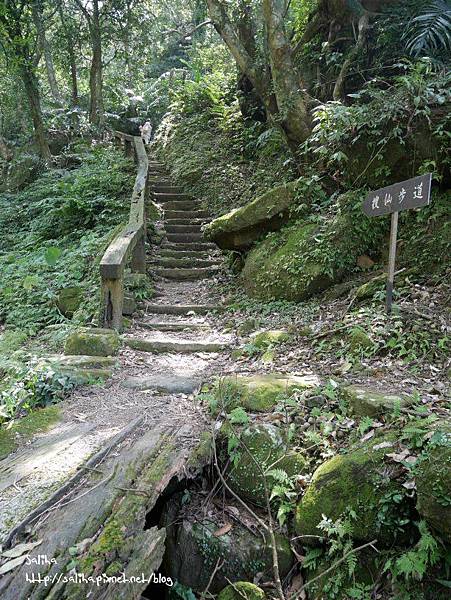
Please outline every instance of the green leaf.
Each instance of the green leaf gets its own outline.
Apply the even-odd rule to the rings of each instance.
[[[241,407],[236,407],[236,408],[232,410],[229,414],[229,418],[231,423],[234,424],[245,424],[249,422],[249,419],[247,414],[245,410]]]
[[[23,282],[23,286],[25,290],[30,291],[39,284],[39,280],[38,276],[34,275],[29,275],[27,276],[26,276]]]
[[[44,256],[45,260],[49,266],[55,266],[62,252],[59,248],[54,246],[51,246],[47,248],[47,249]]]

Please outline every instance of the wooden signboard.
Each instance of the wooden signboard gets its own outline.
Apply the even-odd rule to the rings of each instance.
[[[392,305],[397,237],[398,219],[398,213],[403,210],[418,208],[429,204],[430,200],[431,180],[432,176],[430,173],[425,175],[420,176],[373,191],[367,197],[363,203],[363,212],[370,217],[383,215],[391,213],[391,223],[387,285],[386,306],[387,314],[391,313]]]

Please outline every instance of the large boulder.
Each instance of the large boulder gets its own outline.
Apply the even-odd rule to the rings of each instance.
[[[240,406],[252,412],[265,412],[270,410],[274,407],[281,396],[291,395],[296,390],[303,390],[313,388],[320,385],[319,377],[312,375],[300,376],[296,375],[271,373],[273,374],[245,376],[247,375],[226,376],[220,379],[214,385],[214,392],[218,407],[222,410],[221,401],[225,400],[226,404],[225,409],[230,410]]]
[[[360,254],[373,251],[380,241],[385,227],[385,221],[369,224],[369,219],[355,209],[355,198],[346,193],[337,202],[335,215],[324,221],[300,221],[277,232],[269,234],[249,252],[241,275],[243,285],[248,295],[263,300],[280,299],[294,301],[302,301],[317,293],[321,292],[341,281],[344,276],[355,268],[356,259]]]
[[[326,461],[314,472],[312,480],[296,510],[295,521],[296,532],[302,536],[320,536],[324,534],[318,527],[324,516],[334,521],[349,514],[352,510],[356,516],[353,522],[353,537],[358,540],[367,541],[376,538],[381,542],[393,540],[396,532],[389,525],[392,514],[386,513],[381,521],[381,501],[389,495],[403,489],[390,476],[390,465],[384,463],[384,455],[394,451],[389,439],[380,438],[353,450],[346,454],[338,455]],[[400,516],[410,509],[407,505],[391,503],[390,508]],[[304,544],[312,543],[313,538],[305,537]]]
[[[271,346],[280,344],[289,340],[291,336],[288,332],[281,330],[267,330],[258,332],[251,336],[251,341],[254,346],[260,349],[263,349]]]
[[[443,445],[439,445],[427,451],[417,470],[416,480],[417,492],[417,509],[420,514],[447,542],[451,544],[451,434],[442,434]]]
[[[306,462],[304,457],[299,453],[289,448],[281,430],[273,424],[259,424],[261,425],[250,426],[241,432],[241,445],[238,459],[234,461],[226,475],[229,486],[242,498],[259,506],[266,506],[265,487],[265,479],[270,494],[275,481],[273,477],[266,474],[273,468],[284,471],[290,477],[295,477],[304,474],[306,469]]]
[[[65,343],[65,354],[70,355],[105,356],[112,356],[117,355],[120,347],[120,338],[118,334],[115,330],[107,329],[102,329],[80,328],[68,336]]]
[[[215,513],[211,509],[206,517],[202,517],[202,503],[192,496],[189,505],[182,506],[182,494],[176,494],[165,506],[160,524],[166,527],[166,551],[162,566],[169,577],[195,592],[202,593],[206,588],[219,560],[223,561],[222,568],[218,570],[211,582],[209,589],[211,593],[218,593],[230,582],[252,580],[260,572],[263,581],[269,581],[273,579],[272,567],[273,563],[271,546],[268,537],[259,532],[253,533],[251,529],[234,520],[229,523],[233,526],[224,528],[224,513]],[[293,564],[293,557],[288,539],[276,533],[276,545],[281,576],[285,578]]]
[[[206,226],[204,233],[206,237],[217,244],[220,248],[228,250],[246,250],[265,232],[278,230],[286,221],[289,214],[289,210],[297,201],[297,190],[298,180],[288,184],[274,188],[246,205],[235,210],[214,220]]]

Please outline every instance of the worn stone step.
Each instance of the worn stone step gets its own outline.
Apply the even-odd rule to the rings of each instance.
[[[203,233],[167,233],[166,237],[169,242],[179,242],[184,243],[199,242],[204,241]]]
[[[206,260],[210,258],[210,253],[206,251],[197,250],[172,250],[162,249],[159,256],[163,258],[175,258],[173,259],[191,258],[197,260]],[[218,255],[217,260],[221,259]]]
[[[201,224],[181,224],[183,225],[177,224],[171,224],[166,221],[165,224],[165,229],[167,233],[201,233]]]
[[[163,268],[155,269],[155,274],[160,277],[167,279],[182,281],[194,281],[215,275],[218,271],[218,267],[207,267],[205,268]]]
[[[191,394],[199,388],[202,382],[198,379],[189,377],[173,375],[167,375],[162,374],[145,377],[128,377],[123,381],[122,386],[129,389],[133,389],[139,391],[154,390],[160,392],[164,392],[172,394],[182,393],[183,394]]]
[[[196,218],[191,218],[188,216],[184,218],[170,219],[164,219],[165,226],[178,225],[196,225],[201,226],[208,222],[207,218],[202,219]]]
[[[157,203],[165,204],[171,201],[177,201],[194,200],[194,198],[188,194],[184,193],[164,193],[154,192],[153,196]]]
[[[214,311],[222,310],[223,308],[221,305],[207,304],[198,305],[194,304],[187,305],[171,304],[154,304],[146,303],[146,313],[173,315],[187,315],[190,313],[201,315]]]
[[[165,210],[166,215],[166,210],[183,211],[190,211],[195,212],[199,210],[200,204],[198,200],[173,200],[165,202],[164,206]]]
[[[215,245],[206,241],[202,242],[184,242],[186,243],[179,242],[167,241],[162,243],[162,249],[174,250],[191,251],[207,251],[212,249],[216,249]]]
[[[140,351],[156,353],[181,353],[179,354],[202,352],[220,352],[226,348],[226,344],[219,342],[199,341],[195,341],[184,339],[169,339],[162,336],[161,338],[146,339],[129,337],[124,339],[124,343],[131,348]]]
[[[153,192],[159,193],[163,193],[178,194],[183,193],[183,189],[179,186],[169,184],[165,183],[152,183],[151,188]]]
[[[178,211],[180,210],[167,210],[167,205],[165,205],[164,210],[164,214],[165,220],[184,219],[208,219],[209,217],[208,212],[201,210],[194,210],[190,211],[184,210]]]
[[[136,325],[142,328],[151,330],[156,331],[171,332],[188,331],[207,331],[211,329],[208,324],[200,323],[193,323],[189,321],[163,322],[155,322],[135,321]]]
[[[210,259],[206,258],[202,259],[195,259],[191,257],[179,258],[161,257],[157,257],[153,264],[158,267],[167,268],[173,268],[177,269],[182,268],[205,268],[217,266],[221,263],[220,259]]]

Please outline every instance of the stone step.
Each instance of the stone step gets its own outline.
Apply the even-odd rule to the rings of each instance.
[[[187,315],[190,313],[201,315],[213,311],[222,310],[221,305],[206,304],[200,305],[154,304],[146,303],[146,312],[155,314],[178,315]]]
[[[129,389],[133,389],[139,391],[154,390],[160,392],[164,392],[172,394],[182,393],[183,394],[191,394],[199,388],[202,382],[198,379],[188,377],[173,375],[167,375],[162,374],[145,377],[128,377],[123,381],[122,386]]]
[[[202,233],[167,233],[166,237],[169,242],[177,242],[186,243],[199,242],[206,241]]]
[[[218,267],[208,267],[204,268],[163,268],[155,269],[155,274],[160,277],[167,279],[182,281],[193,281],[210,277],[214,275],[219,271]]]
[[[185,242],[187,243],[166,241],[161,244],[162,249],[174,250],[187,251],[206,251],[218,248],[213,244],[205,241],[203,242]]]
[[[172,193],[178,194],[183,193],[183,189],[179,186],[169,184],[165,183],[153,183],[151,187],[152,191],[158,193]]]
[[[179,258],[159,257],[153,262],[157,267],[168,268],[176,268],[174,269],[183,268],[206,268],[216,266],[220,264],[220,259],[194,259],[191,257]]]
[[[198,210],[189,211],[183,210],[180,211],[176,210],[167,210],[167,204],[164,208],[164,216],[166,221],[177,219],[209,219],[210,217],[206,211]]]
[[[181,211],[187,211],[196,212],[199,210],[200,204],[198,200],[173,200],[166,202],[164,206],[165,210],[166,215],[166,210]]]
[[[157,203],[165,204],[171,201],[177,201],[194,200],[194,198],[188,194],[182,193],[164,193],[154,192],[154,198]]]
[[[167,233],[201,233],[201,228],[200,224],[186,224],[178,225],[180,224],[173,225],[175,224],[169,224],[166,220],[165,225],[165,229]]]
[[[210,330],[210,326],[206,324],[200,323],[193,323],[189,321],[167,322],[155,322],[135,321],[135,324],[140,327],[143,328],[156,331],[170,332],[189,331],[206,331]]]
[[[124,343],[131,348],[140,351],[156,353],[181,353],[179,354],[202,352],[220,352],[226,348],[225,344],[220,342],[199,341],[195,341],[184,339],[168,339],[162,336],[161,338],[150,339],[136,338],[131,337],[123,338]]]
[[[185,218],[167,219],[164,220],[166,226],[173,225],[196,225],[201,226],[209,221],[208,219],[190,218],[187,212],[187,216]]]
[[[210,256],[208,252],[204,251],[188,250],[172,250],[162,249],[159,256],[163,258],[172,258],[176,259],[191,258],[197,260],[207,260]],[[218,255],[218,261],[220,258]]]

